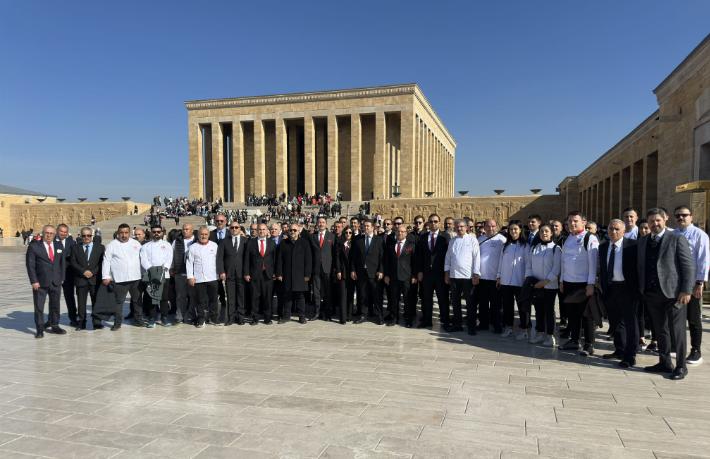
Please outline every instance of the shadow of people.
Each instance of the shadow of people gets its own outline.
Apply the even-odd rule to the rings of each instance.
[[[34,313],[29,311],[13,311],[3,317],[0,317],[0,328],[20,331],[20,332],[34,335],[35,333]]]

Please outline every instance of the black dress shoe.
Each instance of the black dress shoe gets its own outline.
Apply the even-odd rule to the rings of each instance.
[[[673,368],[665,366],[665,365],[659,362],[660,363],[654,364],[656,365],[644,367],[644,371],[652,373],[669,373],[673,372]]]
[[[361,324],[366,320],[362,317],[359,318],[353,321],[353,323],[357,324]]]
[[[412,322],[405,322],[405,327],[408,328],[412,328],[413,326]]]
[[[251,326],[255,326],[259,324],[258,319],[253,319],[250,323]]]
[[[120,329],[121,328],[121,324],[115,324],[111,327],[111,331],[116,331]]]
[[[622,368],[630,368],[635,366],[637,364],[636,363],[635,359],[625,359],[620,362],[619,362],[618,366]]]
[[[338,322],[342,325],[345,325],[346,323],[346,321],[345,320],[341,320]]]
[[[66,330],[65,330],[58,326],[53,326],[52,328],[51,326],[50,332],[54,334],[63,335],[67,333]]]
[[[581,357],[582,356],[590,356],[594,354],[594,350],[593,345],[589,344],[585,344],[580,352]]]
[[[432,324],[423,322],[420,322],[417,326],[417,328],[428,328],[432,327]]]
[[[683,367],[676,367],[673,371],[669,378],[672,380],[681,380],[685,378],[687,376],[688,372],[687,368]]]
[[[301,317],[299,320],[300,325],[301,324],[305,324],[307,323],[307,319],[305,317]]]
[[[75,320],[71,320],[73,321],[70,321],[70,326],[75,327],[79,327],[79,322]]]
[[[51,326],[50,322],[45,322],[44,327],[45,330],[47,330],[51,328]]]
[[[133,312],[129,312],[129,314],[124,317],[124,320],[129,320],[134,318],[134,316]]]
[[[572,350],[576,351],[580,348],[578,342],[571,340],[569,340],[564,344],[560,346],[559,347],[560,350]]]
[[[621,352],[615,351],[612,353],[605,354],[601,355],[602,359],[608,360],[612,359],[621,360],[623,359],[623,355]]]
[[[272,320],[267,320],[269,321],[264,321],[265,326],[266,325],[270,325],[272,324]]]
[[[291,321],[289,320],[283,319],[279,319],[281,320],[278,320],[278,324],[285,324]]]
[[[387,321],[386,324],[386,326],[390,327],[395,325],[395,322],[393,321]]]
[[[96,330],[102,329],[106,327],[101,323],[94,323],[93,325],[93,329]]]
[[[38,330],[35,335],[36,340],[37,339],[40,339],[44,337],[44,332],[42,330]]]

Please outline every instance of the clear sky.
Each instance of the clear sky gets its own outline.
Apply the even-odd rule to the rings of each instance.
[[[155,194],[187,194],[187,141],[185,100],[333,89],[408,82],[418,83],[458,143],[456,165],[456,188],[477,195],[490,195],[495,187],[505,189],[507,194],[524,194],[534,187],[551,194],[563,177],[577,174],[657,108],[652,90],[709,33],[710,0],[504,1],[264,1],[65,1],[0,0],[0,183],[55,194],[68,199],[131,196],[144,201]]]

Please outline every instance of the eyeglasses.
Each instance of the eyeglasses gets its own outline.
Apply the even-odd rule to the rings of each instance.
[[[353,232],[351,231],[346,231],[343,233],[348,234],[353,234]]]
[[[398,226],[402,224],[402,222],[396,221],[393,223],[395,226]]]
[[[82,234],[81,237],[83,238],[87,238],[87,237],[89,238],[93,236],[90,234]]]
[[[421,225],[425,222],[421,221],[415,221],[414,224],[419,225]]]
[[[216,222],[220,223],[224,223],[227,221],[225,220],[216,220]]]
[[[439,220],[429,220],[429,223],[439,223]]]
[[[289,232],[293,232],[294,233],[298,232],[298,229],[290,229]]]
[[[387,222],[383,224],[386,226],[392,226],[392,223],[389,223]]]
[[[230,229],[240,229],[240,227],[238,226],[230,226]]]
[[[157,234],[162,233],[162,230],[153,230],[152,233]]]
[[[685,214],[675,214],[675,217],[678,218],[685,218],[691,216],[691,214],[687,213]]]

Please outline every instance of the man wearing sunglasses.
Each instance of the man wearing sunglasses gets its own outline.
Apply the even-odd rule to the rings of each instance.
[[[140,254],[141,267],[143,271],[143,282],[150,297],[148,305],[149,309],[147,313],[147,328],[154,328],[157,314],[156,306],[159,306],[162,326],[172,326],[168,316],[170,310],[169,301],[169,291],[168,287],[170,275],[169,271],[172,264],[173,251],[171,244],[163,239],[164,231],[162,227],[158,225],[151,227],[151,241],[142,246]]]
[[[241,325],[245,324],[246,314],[245,304],[244,265],[244,258],[248,240],[242,233],[239,223],[233,221],[229,226],[230,236],[219,246],[217,254],[217,269],[221,282],[226,280],[227,300],[227,311],[225,311],[225,325],[230,325],[234,323]]]
[[[97,279],[100,279],[100,270],[103,262],[104,248],[102,244],[92,242],[93,235],[90,227],[84,227],[80,229],[80,241],[76,246],[70,256],[70,264],[71,268],[74,272],[76,293],[78,306],[78,324],[75,326],[77,331],[86,329],[86,317],[87,295],[91,298],[92,308],[96,303],[96,298],[98,286]],[[98,329],[103,328],[100,320],[93,320],[93,328]]]
[[[685,362],[689,365],[697,365],[702,363],[701,346],[703,330],[701,313],[704,284],[708,279],[708,270],[710,266],[710,247],[708,235],[694,224],[692,211],[686,206],[679,206],[673,211],[678,225],[678,230],[689,242],[692,259],[696,266],[695,283],[691,297],[687,307],[687,320],[690,333],[691,351]]]
[[[416,249],[418,270],[417,279],[420,286],[420,291],[422,316],[417,328],[429,328],[433,326],[433,296],[436,291],[440,315],[440,322],[443,328],[449,326],[449,288],[445,282],[444,265],[449,241],[448,234],[440,230],[441,218],[436,214],[430,214],[429,219],[429,230],[421,235]]]

